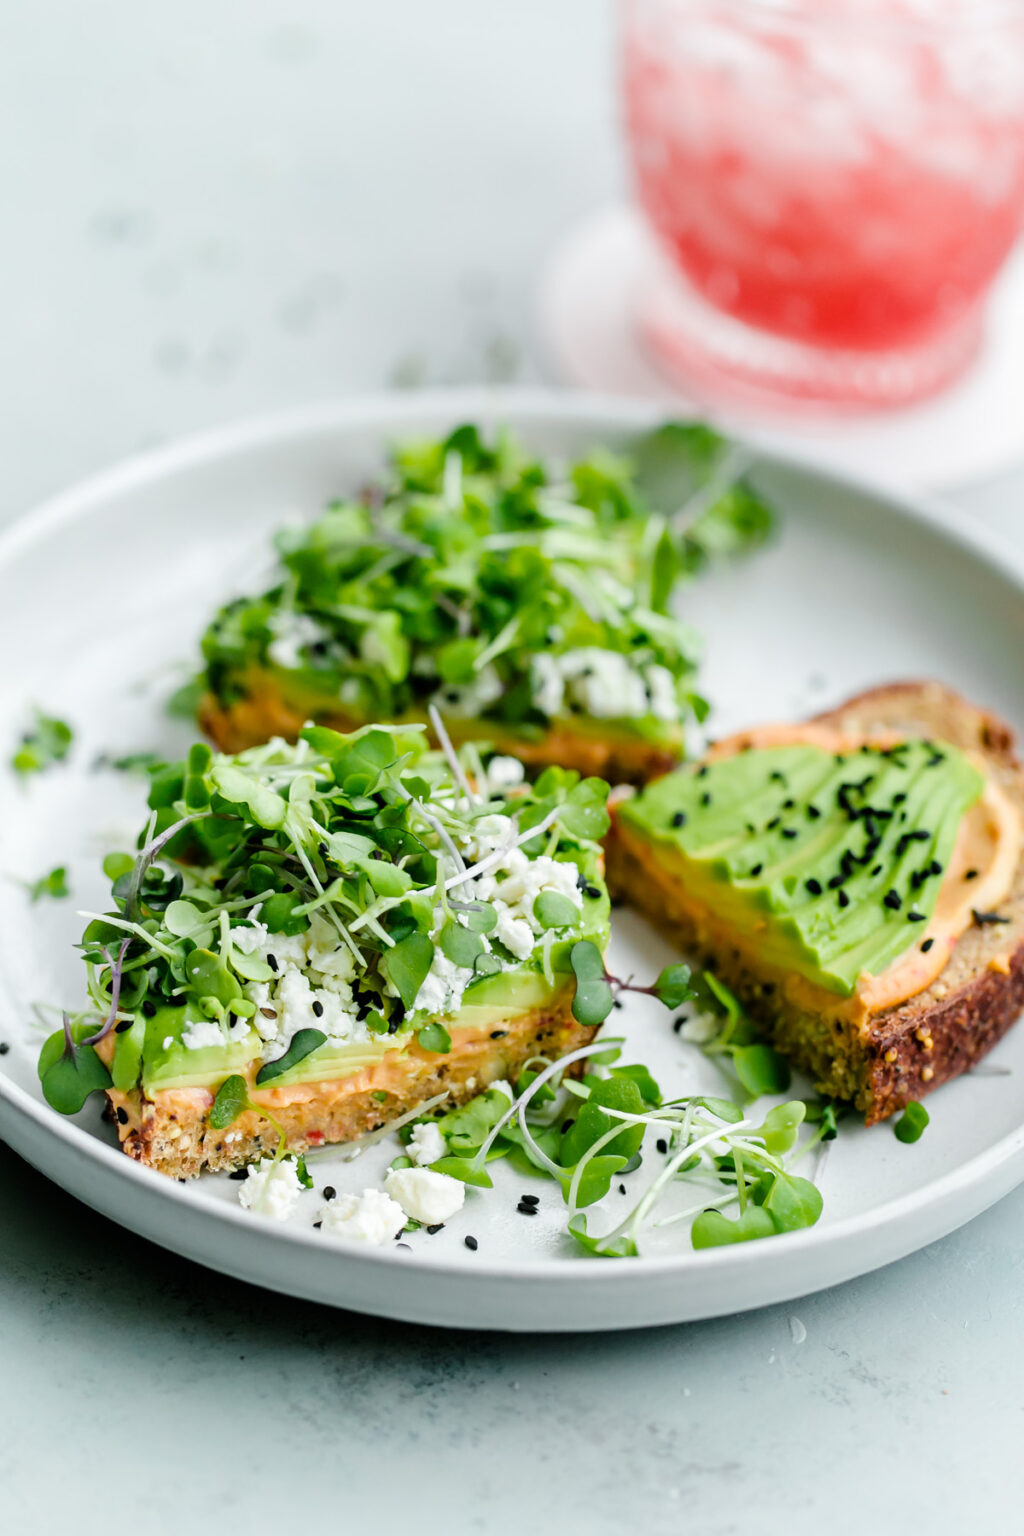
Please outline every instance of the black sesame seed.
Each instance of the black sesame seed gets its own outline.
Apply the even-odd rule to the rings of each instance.
[[[123,1125],[128,1123],[129,1117],[127,1111],[122,1107],[117,1107],[116,1116],[119,1123]]]
[[[684,1014],[677,1017],[673,1022],[672,1028],[675,1033],[680,1033],[682,1029],[688,1021],[688,1016]]]
[[[807,808],[807,817],[812,820],[820,818],[821,814],[820,809],[810,804]]]
[[[118,1022],[115,1026],[114,1033],[119,1034],[124,1033],[132,1027],[134,1021],[131,1017]]]
[[[928,875],[938,875],[943,873],[943,865],[937,860],[933,859],[931,863],[928,867]]]
[[[271,1019],[276,1019],[277,1015],[276,1010],[268,1007],[261,1007],[259,1011],[262,1016]]]
[[[508,1035],[508,1030],[495,1030],[490,1033],[490,1039],[495,1040],[504,1038]]]
[[[698,778],[702,778],[706,776],[708,772],[708,766],[705,764],[698,769],[695,776]]]
[[[906,801],[907,797],[906,792],[899,792],[893,796],[893,805],[899,805]]]
[[[663,1138],[659,1138],[656,1142],[656,1147],[658,1152],[664,1154],[668,1152],[668,1145],[667,1140]]]
[[[464,1243],[467,1249],[474,1252],[478,1250],[478,1241],[473,1235],[466,1235],[464,1239]]]
[[[975,868],[971,868],[965,872],[963,879],[966,881],[971,881],[978,877],[979,871]]]
[[[527,1204],[523,1201],[520,1201],[516,1208],[518,1213],[534,1216],[538,1214],[537,1207],[531,1204]]]
[[[760,875],[763,869],[763,864],[759,863],[750,869],[750,877],[756,877]]]
[[[934,946],[934,938],[927,938],[920,946],[920,950],[926,954]]]
[[[314,1000],[312,1004],[312,1013],[318,1018],[323,1017],[324,1008],[322,1003],[318,1000]]]
[[[907,914],[907,921],[915,923],[927,921],[925,914],[914,911],[912,911]]]
[[[313,1230],[320,1230],[322,1227],[322,1220],[318,1220],[313,1223]]]
[[[841,889],[838,894],[838,903],[841,908],[845,908],[849,905],[850,899],[846,891]]]
[[[276,974],[279,970],[279,964],[276,956],[269,952],[266,957],[267,963]]]
[[[336,1190],[334,1186],[328,1185],[322,1190],[323,1197],[326,1201],[330,1201],[336,1198]]]
[[[766,824],[766,830],[774,830],[779,827],[781,821],[781,817],[775,817]]]
[[[712,797],[710,792],[706,791],[700,796],[700,803],[702,807],[708,807],[712,802]]]
[[[808,878],[805,883],[807,889],[812,895],[817,896],[822,893],[822,887],[820,882],[815,878]]]
[[[591,884],[584,887],[583,894],[592,899],[598,899],[602,895],[600,888]]]
[[[520,1199],[521,1203],[535,1206],[539,1204],[539,1196],[535,1194],[527,1194],[521,1196]]]
[[[142,1007],[143,1014],[148,1018],[154,1017],[157,1010],[155,1004],[148,1000],[143,1002]]]
[[[782,809],[789,810],[794,808],[795,802],[792,798],[788,798],[782,802]]]
[[[672,817],[672,825],[675,827],[680,827],[686,824],[687,818],[685,811],[676,811]]]
[[[781,836],[786,839],[794,839],[797,837],[797,833],[796,829],[790,828],[782,829]]]
[[[247,1179],[247,1168],[240,1168],[232,1171],[228,1174],[229,1179],[235,1181]]]
[[[883,898],[883,905],[892,910],[899,910],[902,905],[902,899],[894,889],[890,889]]]
[[[434,1235],[443,1229],[444,1223],[437,1223],[426,1226],[427,1234]]]
[[[871,871],[872,877],[877,877],[882,871],[883,866],[877,863]]]
[[[627,1191],[625,1184],[620,1182],[618,1188],[620,1194],[625,1195]]]

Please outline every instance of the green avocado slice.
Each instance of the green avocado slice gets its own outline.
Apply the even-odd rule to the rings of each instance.
[[[837,755],[809,742],[753,749],[665,776],[619,807],[620,820],[635,834],[665,848],[686,888],[731,926],[753,934],[766,958],[839,995],[851,995],[862,972],[878,975],[917,941],[931,916],[964,814],[984,793],[985,777],[959,750],[946,743],[912,740],[891,748],[869,746]]]

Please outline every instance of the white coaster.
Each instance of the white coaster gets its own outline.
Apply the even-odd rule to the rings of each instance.
[[[542,331],[552,360],[564,380],[596,391],[663,401],[667,409],[696,411],[771,448],[796,452],[838,469],[863,473],[901,487],[943,489],[994,474],[1024,457],[1024,250],[1013,259],[998,284],[990,302],[986,337],[978,358],[966,375],[945,392],[918,405],[884,413],[841,414],[793,407],[784,413],[680,393],[644,348],[634,321],[634,295],[656,276],[662,259],[637,211],[618,205],[603,209],[575,228],[554,252],[542,275],[539,297]]]

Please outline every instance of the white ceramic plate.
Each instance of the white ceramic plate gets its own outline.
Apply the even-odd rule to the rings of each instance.
[[[536,1182],[542,1213],[531,1220],[514,1211],[523,1181],[499,1165],[494,1192],[469,1191],[465,1211],[438,1234],[416,1233],[410,1251],[354,1250],[300,1223],[281,1225],[240,1210],[236,1184],[220,1177],[180,1187],[120,1155],[94,1107],[68,1122],[41,1102],[33,1068],[40,1035],[32,1004],[81,1005],[78,910],[104,900],[101,854],[129,842],[142,819],[143,783],[91,767],[99,752],[181,748],[189,734],[166,719],[161,705],[212,606],[259,572],[268,532],[288,514],[308,513],[377,469],[386,440],[409,431],[437,432],[466,417],[508,422],[540,451],[575,452],[599,442],[620,444],[655,418],[650,407],[567,396],[476,391],[338,404],[217,434],[134,462],[36,512],[0,538],[0,743],[6,758],[32,700],[71,719],[78,731],[72,763],[21,787],[7,780],[0,873],[33,878],[59,862],[70,865],[74,901],[31,904],[13,881],[0,881],[0,1032],[12,1049],[0,1058],[0,1134],[30,1162],[94,1208],[178,1253],[243,1279],[338,1306],[421,1322],[534,1331],[642,1326],[727,1313],[797,1296],[885,1264],[954,1229],[1024,1179],[1024,1032],[1009,1035],[982,1070],[931,1098],[932,1126],[915,1146],[899,1145],[888,1127],[844,1129],[821,1175],[826,1211],[817,1228],[777,1239],[694,1254],[679,1231],[652,1239],[642,1259],[601,1262],[580,1254],[563,1235],[554,1186]],[[1024,650],[1024,576],[1020,564],[950,514],[791,464],[763,461],[756,471],[785,514],[779,543],[752,561],[704,580],[685,595],[686,611],[708,637],[705,684],[717,706],[714,729],[814,709],[881,680],[933,673],[1023,724],[1018,661]],[[669,1092],[715,1090],[720,1080],[696,1050],[677,1041],[663,1012],[641,1002],[612,1017]],[[669,957],[666,947],[631,914],[617,914],[613,961],[619,972],[651,973]],[[315,1164],[317,1182],[358,1189],[376,1181],[395,1148],[384,1144],[347,1165],[335,1157]]]

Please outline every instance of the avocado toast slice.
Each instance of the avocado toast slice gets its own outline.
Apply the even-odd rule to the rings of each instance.
[[[671,767],[682,756],[684,725],[706,708],[694,687],[698,638],[671,606],[678,586],[710,559],[760,543],[771,529],[771,512],[740,475],[723,473],[731,446],[704,427],[669,425],[636,444],[637,464],[600,452],[562,469],[529,457],[507,434],[488,444],[467,424],[440,441],[404,443],[393,454],[388,477],[356,499],[337,501],[310,525],[285,527],[276,537],[277,565],[267,589],[235,598],[214,617],[203,638],[200,724],[222,751],[237,752],[277,735],[293,740],[308,720],[346,732],[373,720],[428,723],[431,705],[441,710],[453,741],[482,740],[538,769],[551,763],[615,781],[640,782]]]
[[[1008,726],[936,682],[878,687],[807,723],[742,732],[715,745],[703,762],[677,771],[633,797],[612,797],[613,828],[607,843],[609,889],[634,905],[724,981],[791,1059],[812,1074],[823,1093],[852,1100],[873,1124],[970,1068],[1003,1036],[1024,1005],[1024,865],[1020,851],[1024,777]]]
[[[348,737],[310,726],[294,746],[279,740],[230,758],[202,746],[152,777],[151,818],[136,854],[111,855],[112,909],[92,918],[83,938],[91,1007],[45,1043],[38,1063],[44,1094],[55,1108],[74,1112],[91,1089],[104,1088],[126,1153],[178,1179],[237,1167],[279,1146],[292,1151],[359,1138],[440,1097],[462,1103],[539,1055],[552,1060],[593,1037],[573,1016],[572,946],[584,940],[604,951],[610,919],[600,840],[608,824],[606,783],[553,768],[528,787],[516,762],[425,751],[424,734],[369,727]]]

